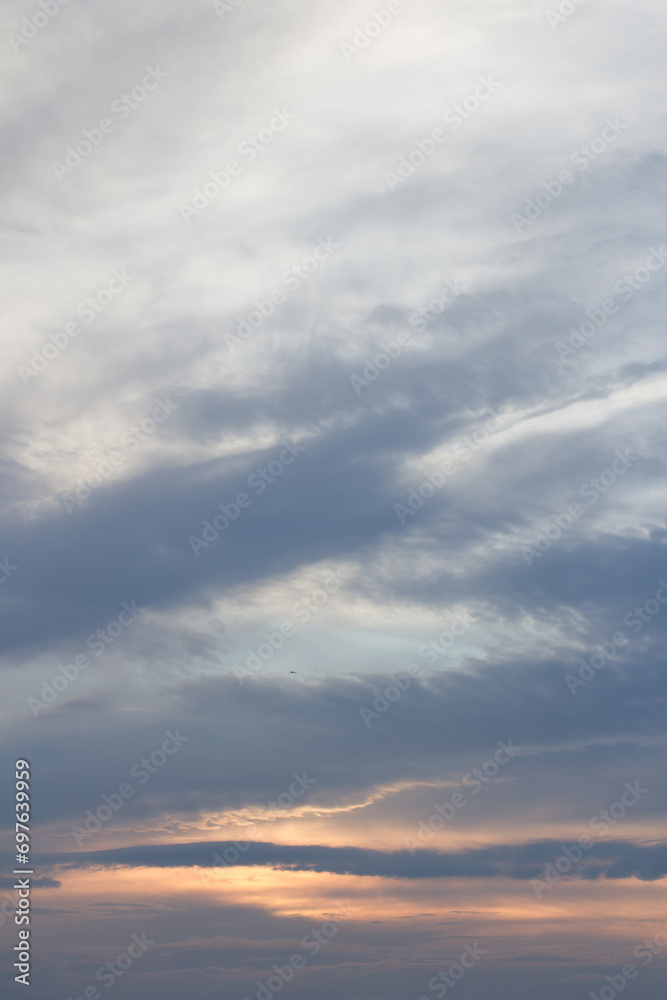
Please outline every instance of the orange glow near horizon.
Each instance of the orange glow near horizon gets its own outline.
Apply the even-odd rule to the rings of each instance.
[[[264,867],[244,868],[238,866],[227,868],[127,868],[67,871],[53,875],[63,883],[58,890],[42,890],[42,905],[57,895],[59,905],[90,908],[101,898],[130,905],[138,900],[168,907],[190,906],[199,895],[206,898],[208,905],[250,906],[282,917],[299,915],[322,921],[344,915],[353,922],[393,922],[426,914],[435,921],[457,914],[474,914],[474,925],[498,933],[498,924],[506,934],[511,926],[530,938],[538,938],[550,929],[592,928],[603,925],[608,939],[627,937],[629,927],[642,926],[642,936],[648,935],[652,926],[665,923],[664,896],[667,879],[650,882],[628,879],[608,881],[562,881],[538,900],[528,881],[501,879],[392,879],[323,873],[282,871]],[[100,881],[104,881],[104,892],[100,893]]]

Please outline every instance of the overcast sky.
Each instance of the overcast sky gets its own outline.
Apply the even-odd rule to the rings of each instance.
[[[638,947],[665,934],[664,734],[667,571],[664,505],[665,396],[664,15],[658,1],[542,0],[318,0],[116,1],[8,0],[0,9],[2,43],[0,232],[3,308],[0,595],[4,801],[12,803],[15,759],[31,762],[33,818],[32,1000],[105,996],[191,1000],[407,1000],[454,995],[460,1000],[608,1000],[634,962],[627,998],[659,1000],[664,945]],[[13,829],[5,809],[0,900],[1,973],[13,997]],[[152,941],[121,977],[99,978],[135,936]],[[279,976],[296,953],[304,963]]]

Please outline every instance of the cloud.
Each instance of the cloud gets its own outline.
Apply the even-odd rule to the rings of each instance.
[[[299,846],[252,843],[243,854],[239,864],[245,867],[268,866],[281,870],[327,872],[365,877],[404,878],[509,878],[526,880],[540,877],[546,864],[552,863],[561,855],[562,847],[557,840],[519,845],[502,845],[449,854],[422,849],[413,856],[407,851],[383,852],[350,847],[333,848],[316,845]],[[163,867],[210,866],[213,853],[222,854],[228,847],[238,856],[234,842],[212,842],[206,843],[139,846],[106,851],[84,852],[74,855],[45,855],[39,861],[58,870],[102,866]],[[587,879],[610,878],[635,878],[651,881],[667,875],[667,845],[642,845],[620,841],[607,841],[593,846],[587,854],[587,863],[580,876]]]
[[[147,686],[142,670],[126,673],[128,688],[108,698],[94,678],[79,680],[65,705],[48,710],[31,722],[31,757],[43,823],[55,824],[71,842],[70,828],[78,825],[126,781],[136,790],[107,828],[125,830],[135,822],[192,823],[205,838],[207,814],[227,823],[259,816],[288,789],[296,771],[313,782],[291,805],[314,820],[321,810],[352,824],[356,808],[364,819],[382,809],[401,844],[400,828],[413,837],[417,822],[431,815],[434,805],[459,787],[472,803],[460,822],[533,822],[536,816],[559,827],[586,826],[591,814],[615,802],[625,782],[640,779],[650,790],[636,810],[646,820],[661,808],[656,797],[660,779],[663,688],[661,672],[648,656],[618,656],[573,698],[564,675],[577,668],[576,661],[468,662],[465,669],[430,672],[423,658],[412,656],[424,671],[395,702],[380,699],[394,680],[387,674],[304,680],[257,677],[240,686],[235,676],[153,680]],[[492,757],[500,741],[517,749],[515,759],[478,795],[469,795],[462,780]],[[188,737],[179,750],[147,779],[140,762],[159,750],[168,731]],[[64,788],[57,780],[60,772],[77,776]],[[63,719],[72,735],[71,743],[61,740]],[[220,769],[219,760],[234,760],[234,767]],[[263,724],[269,713],[274,722],[270,728]]]
[[[641,939],[665,865],[660,789],[665,625],[655,594],[664,576],[664,279],[645,262],[664,256],[659,209],[664,202],[664,129],[650,67],[662,57],[656,0],[626,6],[582,4],[552,31],[543,5],[508,2],[406,4],[386,28],[346,59],[344,48],[372,15],[348,0],[240,2],[221,19],[213,3],[63,4],[18,50],[8,36],[38,14],[11,3],[0,14],[8,49],[1,109],[0,255],[4,274],[0,586],[5,782],[11,788],[17,751],[31,761],[40,861],[66,873],[56,887],[60,917],[49,924],[34,996],[79,995],[144,914],[129,899],[138,868],[146,865],[161,943],[125,983],[136,995],[255,996],[261,962],[283,962],[289,933],[331,898],[339,873],[356,874],[369,922],[362,942],[339,943],[293,987],[295,996],[419,997],[463,934],[482,932],[500,948],[470,989],[502,999],[597,990],[617,958]],[[184,903],[167,869],[210,863],[211,850],[250,836],[244,892],[284,875],[283,918],[268,916],[254,895],[246,908]],[[559,931],[560,911],[530,912],[527,882],[638,779],[648,791],[590,852],[578,878],[561,887],[568,931]],[[403,845],[441,802],[463,788],[470,802],[413,857]],[[72,831],[129,781],[135,793],[74,856]],[[474,796],[462,782],[509,739],[523,750]],[[234,673],[289,619],[296,633],[241,685]],[[243,491],[252,501],[195,556],[191,540]],[[574,695],[564,679],[600,654],[621,630],[627,639]],[[177,729],[189,739],[142,784],[134,772]],[[143,610],[97,657],[89,638],[117,622],[124,601]],[[305,447],[260,493],[253,483],[288,443]],[[332,571],[342,586],[304,620],[296,615]],[[140,435],[159,398],[174,401],[169,419]],[[440,126],[447,139],[421,161],[418,147]],[[132,277],[111,302],[105,292],[115,269]],[[615,899],[626,879],[633,883],[621,926]],[[433,658],[433,644],[463,621],[465,630]],[[315,782],[297,799],[287,789],[304,770]],[[309,260],[320,239],[339,244],[326,261]],[[92,661],[75,679],[61,672],[84,652]],[[481,76],[496,82],[488,101],[473,97]],[[619,453],[634,456],[625,472],[609,472]],[[216,192],[211,175],[224,169],[233,181]],[[63,496],[92,492],[68,514]],[[141,91],[147,72],[164,76],[155,90]],[[35,716],[29,700],[58,692]],[[294,116],[283,131],[270,128],[276,114]]]

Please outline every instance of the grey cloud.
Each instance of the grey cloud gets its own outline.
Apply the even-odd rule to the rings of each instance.
[[[170,813],[194,817],[205,812],[266,805],[289,787],[295,771],[316,781],[295,805],[338,807],[364,801],[370,792],[403,784],[455,782],[449,790],[433,787],[380,807],[391,817],[394,807],[414,825],[432,812],[434,802],[446,799],[469,771],[493,756],[499,740],[523,749],[500,775],[502,786],[491,782],[462,818],[463,822],[531,815],[537,804],[552,822],[586,824],[592,815],[616,801],[625,781],[643,780],[650,792],[637,807],[637,817],[649,818],[658,814],[664,683],[649,653],[644,663],[640,657],[606,667],[574,698],[563,680],[567,667],[563,662],[468,664],[467,669],[433,674],[413,683],[400,699],[365,723],[362,709],[371,709],[392,680],[391,675],[349,676],[297,683],[275,678],[257,678],[240,687],[235,676],[156,682],[151,687],[169,700],[155,704],[138,693],[135,680],[113,697],[72,696],[63,715],[54,709],[29,723],[31,755],[42,819],[69,828],[84,823],[86,810],[94,810],[126,780],[137,790],[110,825],[110,829]],[[141,786],[131,768],[161,746],[167,730],[189,737],[177,753]],[[275,723],[269,728],[263,724],[268,712]],[[596,793],[592,798],[589,783],[595,775]],[[63,741],[64,720],[72,737]],[[224,760],[234,760],[233,768],[220,768]],[[58,779],[61,773],[71,776],[65,785]]]
[[[99,866],[174,867],[192,866],[215,867],[211,860],[214,851],[221,855],[228,848],[241,859],[237,863],[244,866],[269,866],[280,870],[328,872],[366,877],[405,878],[489,878],[536,879],[543,875],[544,866],[556,860],[562,853],[562,845],[557,841],[480,848],[455,854],[422,850],[411,856],[408,851],[383,852],[350,847],[336,848],[313,845],[296,846],[252,843],[242,855],[231,841],[190,844],[154,845],[66,855],[47,855],[40,858],[42,865],[53,866],[54,870]],[[667,845],[642,845],[621,841],[604,841],[593,846],[586,854],[586,863],[577,874],[586,879],[610,878],[615,879],[635,877],[647,881],[656,880],[667,874]]]

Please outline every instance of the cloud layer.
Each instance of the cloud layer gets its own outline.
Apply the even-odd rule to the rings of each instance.
[[[36,881],[34,997],[81,996],[100,968],[144,931],[157,942],[123,979],[127,997],[251,998],[314,928],[347,911],[350,922],[289,982],[290,995],[373,1000],[437,995],[428,982],[478,939],[490,954],[456,986],[462,999],[587,996],[664,925],[663,664],[667,599],[664,502],[664,133],[657,82],[663,14],[654,0],[604,6],[414,0],[361,8],[345,0],[115,4],[50,4],[10,4],[0,14],[4,42],[0,238],[4,278],[0,588],[3,781],[11,797],[17,757],[31,760]],[[593,841],[580,861],[540,897],[530,885],[585,835]],[[3,882],[0,936],[14,937],[12,879]],[[659,996],[652,961],[641,968],[643,996]],[[211,860],[239,843],[250,846],[226,868]],[[2,846],[9,864],[15,835],[5,814]]]

